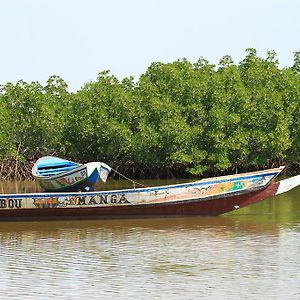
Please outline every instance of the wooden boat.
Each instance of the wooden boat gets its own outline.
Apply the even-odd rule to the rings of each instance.
[[[88,191],[93,189],[93,187],[100,177],[103,182],[105,182],[110,171],[111,170],[109,166],[100,162],[92,162],[85,164],[81,164],[56,157],[51,156],[47,156],[39,159],[34,165],[32,169],[32,174],[40,185],[45,191],[80,191],[84,190]]]
[[[0,220],[17,219],[75,219],[104,217],[108,218],[117,217],[147,216],[204,215],[219,215],[251,204],[276,195],[286,192],[300,184],[300,175],[275,182],[273,181],[285,167],[280,167],[263,171],[254,172],[206,179],[194,182],[164,186],[105,191],[85,192],[30,193],[26,194],[0,194]]]

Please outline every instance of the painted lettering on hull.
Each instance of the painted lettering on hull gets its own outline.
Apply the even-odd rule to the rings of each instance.
[[[59,199],[59,205],[62,206],[66,206],[75,205],[84,206],[88,205],[89,206],[107,204],[105,205],[114,204],[130,204],[130,201],[126,198],[125,194],[118,195],[116,194],[112,194],[110,195],[106,195],[88,196],[74,197],[62,199]]]
[[[112,194],[108,195],[104,195],[86,196],[77,196],[62,198],[64,197],[52,198],[39,198],[33,200],[33,206],[36,208],[56,208],[74,206],[91,206],[100,205],[123,204],[130,204],[130,202],[127,198],[125,194]]]
[[[6,208],[10,209],[21,208],[22,206],[22,199],[0,199],[0,209],[8,209]]]

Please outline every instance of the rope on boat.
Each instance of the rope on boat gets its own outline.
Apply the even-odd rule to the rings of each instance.
[[[125,179],[133,183],[135,189],[135,185],[138,185],[144,187],[148,187],[148,186],[141,183],[135,181],[127,177],[115,169],[111,167],[111,171],[112,170],[119,175]]]

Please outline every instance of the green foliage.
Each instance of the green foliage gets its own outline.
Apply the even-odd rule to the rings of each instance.
[[[15,156],[16,152],[15,146],[14,139],[12,139],[13,135],[13,131],[9,121],[10,119],[9,111],[3,97],[2,93],[3,87],[0,87],[1,91],[0,98],[0,129],[1,127],[0,134],[0,159],[11,156]]]
[[[294,51],[294,63],[292,68],[295,72],[299,74],[300,72],[300,51],[296,51],[295,53]]]
[[[131,76],[120,81],[108,71],[101,72],[95,81],[87,83],[77,93],[68,93],[66,84],[59,76],[51,76],[44,87],[37,82],[27,83],[21,80],[15,84],[9,83],[0,87],[0,159],[11,157],[26,161],[30,161],[40,156],[53,154],[79,161],[101,160],[125,171],[137,168],[147,171],[152,170],[164,170],[169,173],[201,175],[205,172],[213,173],[228,172],[238,169],[248,169],[262,167],[286,161],[295,162],[299,161],[300,145],[300,52],[295,52],[293,67],[280,69],[275,51],[267,52],[266,58],[258,57],[255,49],[246,49],[245,59],[236,65],[228,54],[221,59],[218,66],[213,65],[203,58],[192,64],[186,59],[178,60],[171,63],[156,62],[151,64],[144,74],[136,82]]]
[[[132,146],[132,136],[136,126],[136,119],[135,108],[136,100],[132,89],[134,85],[133,81],[129,78],[120,83],[115,76],[111,76],[106,71],[99,74],[96,82],[88,83],[79,91],[70,98],[72,108],[68,117],[68,123],[66,127],[66,142],[68,143],[67,152],[72,158],[83,161],[96,160],[101,160],[109,162],[114,165],[120,163],[124,164],[132,159],[130,154]]]
[[[51,77],[48,82],[46,87],[42,87],[39,83],[33,82],[29,84],[23,81],[19,81],[14,85],[10,83],[6,84],[2,89],[1,97],[2,99],[2,104],[5,108],[4,112],[6,115],[4,127],[10,128],[5,132],[10,142],[13,146],[9,147],[10,151],[6,155],[24,160],[30,159],[36,156],[59,152],[63,154],[59,149],[63,146],[62,133],[64,126],[64,109],[65,105],[64,100],[69,96],[66,91],[67,85],[58,83],[63,81],[57,77]]]

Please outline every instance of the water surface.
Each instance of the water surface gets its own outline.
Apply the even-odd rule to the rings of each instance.
[[[218,217],[160,218],[144,218],[112,220],[29,222],[0,222],[0,299],[130,299],[134,297],[138,299],[300,299],[300,188],[286,194],[266,200],[243,209]],[[6,192],[34,191],[36,187],[28,182],[24,185],[2,183],[0,187]],[[118,182],[111,182],[116,187],[120,186]]]

